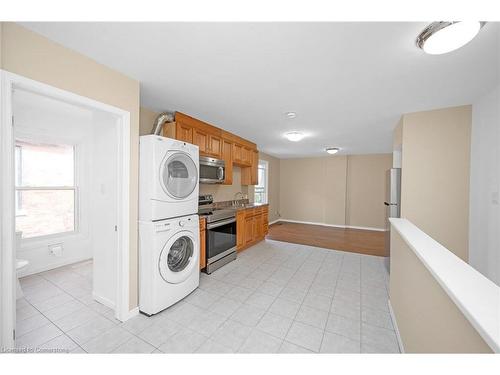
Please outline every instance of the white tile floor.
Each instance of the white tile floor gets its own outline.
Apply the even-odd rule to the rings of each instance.
[[[201,274],[200,287],[181,302],[152,317],[140,315],[124,323],[116,321],[111,310],[92,300],[91,293],[91,262],[82,263],[28,277],[21,280],[27,298],[17,301],[17,347],[60,349],[73,352],[166,353],[229,353],[233,352],[256,353],[389,353],[399,352],[396,336],[392,326],[387,303],[388,276],[381,258],[268,240],[242,252],[236,260],[210,275]]]

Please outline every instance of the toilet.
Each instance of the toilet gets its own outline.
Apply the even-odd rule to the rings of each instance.
[[[19,280],[19,274],[21,270],[28,266],[29,262],[28,260],[20,259],[16,259],[16,277],[17,283],[16,294],[16,298],[19,299],[24,297],[24,294],[21,287]],[[20,246],[22,234],[22,232],[16,232],[16,255],[19,250],[20,250]]]

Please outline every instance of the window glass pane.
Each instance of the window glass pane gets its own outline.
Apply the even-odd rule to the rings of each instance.
[[[57,145],[40,143],[17,140],[16,143],[16,186],[29,187],[74,186],[74,145]]]
[[[75,231],[75,214],[74,210],[75,202],[74,190],[29,190],[27,191],[18,191],[22,201],[22,211],[20,215],[16,216],[16,231],[23,231],[22,238],[28,238],[66,232]]]

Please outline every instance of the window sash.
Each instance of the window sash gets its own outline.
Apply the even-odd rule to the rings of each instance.
[[[61,191],[68,190],[74,192],[73,197],[73,230],[59,232],[35,236],[26,238],[22,238],[22,241],[37,241],[47,239],[60,237],[75,234],[79,232],[80,219],[79,204],[79,190],[77,186],[60,186],[48,187],[44,186],[42,187],[15,187],[15,192],[26,191],[48,191],[57,190]]]

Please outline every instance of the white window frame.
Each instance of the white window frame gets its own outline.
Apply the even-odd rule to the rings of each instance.
[[[14,189],[17,197],[17,192],[22,191],[58,190],[73,190],[74,194],[74,224],[72,231],[61,232],[37,236],[26,238],[22,238],[21,241],[24,245],[33,245],[42,243],[56,239],[60,240],[80,234],[80,226],[81,222],[80,213],[80,188],[79,190],[80,178],[79,174],[80,168],[80,160],[79,145],[67,139],[58,139],[54,137],[48,137],[31,134],[21,134],[16,135],[15,141],[36,142],[47,144],[71,146],[73,147],[73,186],[41,186],[17,187],[17,181]],[[22,209],[20,213],[19,213],[16,206],[16,217],[22,214]]]
[[[258,173],[259,171],[260,169],[264,169],[265,173],[264,172],[265,178],[265,183],[263,189],[263,196],[264,198],[262,203],[264,204],[268,204],[269,202],[269,162],[265,160],[259,160],[258,164]],[[258,185],[254,185],[254,195],[258,194],[257,191]],[[264,168],[261,168],[261,165],[264,165]],[[259,176],[259,173],[256,175]]]

